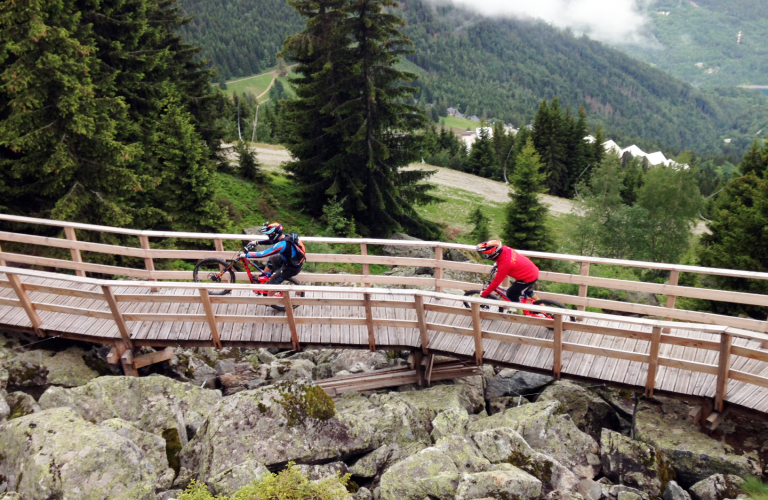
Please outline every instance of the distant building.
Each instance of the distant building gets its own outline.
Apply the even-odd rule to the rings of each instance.
[[[475,115],[471,115],[473,116],[467,117],[468,120],[476,122],[480,122],[481,120],[480,118]]]
[[[461,134],[461,139],[467,147],[468,149],[472,147],[473,144],[477,138],[475,132],[470,131],[466,131]]]
[[[590,144],[594,144],[596,140],[596,138],[590,135],[584,137],[584,141]]]
[[[609,140],[605,142],[604,141],[603,146],[605,151],[611,153],[609,152],[613,152],[619,156],[623,155],[622,154],[622,149],[617,143],[612,140]]]
[[[481,131],[485,130],[489,138],[493,138],[493,128],[491,127],[477,127],[475,131],[475,137],[479,137],[481,133]]]

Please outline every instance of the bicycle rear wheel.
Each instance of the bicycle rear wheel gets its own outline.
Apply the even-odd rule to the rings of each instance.
[[[556,301],[547,299],[542,299],[534,302],[533,301],[533,305],[552,307],[565,309],[569,309],[565,305]],[[574,322],[576,321],[575,317],[571,316],[566,316],[565,319],[569,319]]]
[[[203,283],[220,283],[235,284],[236,277],[234,269],[230,269],[226,272],[222,272],[229,264],[223,260],[214,258],[208,258],[200,261],[195,265],[193,273],[193,281]],[[223,289],[209,289],[208,292],[211,295],[225,295],[231,293],[231,290]]]
[[[305,296],[305,293],[302,291],[299,292],[295,291],[290,291],[286,292],[277,292],[276,296],[282,297],[282,293],[289,293],[290,299],[297,298],[301,298]],[[298,282],[293,278],[288,278],[281,283],[281,285],[288,285],[299,286],[299,282]],[[272,308],[278,311],[284,312],[286,310],[285,306],[279,305],[271,305]],[[291,307],[295,310],[299,305],[294,305]]]
[[[465,292],[465,297],[470,297],[483,298],[479,296],[483,290],[470,290]],[[492,293],[488,298],[496,300],[500,300],[499,296]],[[480,308],[484,310],[488,310],[492,307],[485,305],[481,305]],[[471,304],[465,301],[463,305],[467,308],[471,308]],[[498,312],[504,313],[506,311],[503,307],[499,307]]]

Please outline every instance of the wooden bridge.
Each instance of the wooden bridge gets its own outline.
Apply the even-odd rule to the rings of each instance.
[[[470,246],[435,242],[304,237],[310,263],[352,263],[360,274],[301,273],[298,278],[304,283],[322,283],[326,286],[271,286],[285,297],[256,297],[253,286],[191,283],[191,271],[164,270],[154,267],[180,267],[179,260],[189,263],[208,257],[228,258],[251,236],[142,231],[0,215],[0,243],[0,328],[28,330],[37,334],[114,345],[111,362],[122,363],[126,374],[169,357],[172,349],[136,356],[138,346],[164,348],[182,346],[314,348],[409,349],[424,357],[428,377],[434,353],[581,380],[597,381],[621,387],[713,402],[715,410],[722,411],[725,403],[768,414],[768,322],[676,308],[676,297],[688,297],[768,307],[767,295],[678,286],[680,272],[766,280],[768,273],[761,273],[521,251],[536,258],[573,262],[574,274],[542,272],[540,281],[578,284],[578,295],[539,294],[577,307],[573,311],[458,297],[457,291],[479,288],[478,284],[446,279],[446,270],[483,274],[491,267],[477,263],[445,260],[445,250],[471,250]],[[669,271],[669,285],[589,276],[591,263]],[[666,307],[588,298],[589,286],[666,295]],[[407,277],[370,274],[370,265],[433,268],[435,277]],[[370,247],[383,245],[431,249],[430,258],[396,257],[367,254]],[[335,246],[360,249],[355,254],[312,253],[313,248]],[[522,308],[554,314],[553,320],[508,313]],[[194,250],[164,250],[167,238],[175,238],[178,245],[202,248]],[[78,232],[83,240],[121,241],[119,245],[77,240]],[[232,289],[231,295],[213,295],[211,290]],[[607,314],[584,311],[587,307],[616,312]],[[121,265],[103,265],[105,255]],[[286,313],[273,310],[272,304],[286,306]],[[48,230],[51,237],[31,234],[34,225],[36,234]],[[229,242],[234,251],[224,251],[225,242]]]

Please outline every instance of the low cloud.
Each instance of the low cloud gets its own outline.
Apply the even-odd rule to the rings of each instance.
[[[520,19],[540,19],[560,28],[571,28],[574,32],[587,34],[591,38],[611,44],[645,44],[650,42],[647,32],[648,20],[645,9],[654,0],[438,0],[434,1],[454,4],[480,13],[489,17],[512,17]]]

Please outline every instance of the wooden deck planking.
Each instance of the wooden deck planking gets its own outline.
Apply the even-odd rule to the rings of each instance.
[[[642,387],[647,376],[647,364],[567,351],[563,353],[562,373]],[[212,341],[207,322],[140,321],[127,323],[132,336],[140,340],[174,341],[195,340]],[[113,320],[48,311],[38,311],[44,330],[103,337],[106,344],[120,335]],[[554,352],[548,348],[482,339],[485,359],[550,370]],[[713,397],[716,380],[714,375],[665,366],[658,366],[656,389],[680,394]],[[238,323],[218,322],[223,342],[270,343],[289,343],[291,336],[288,324]],[[298,324],[300,342],[368,346],[367,327],[360,325],[336,325]],[[649,341],[571,331],[566,321],[563,342],[647,354],[650,347]],[[164,313],[184,316],[202,314],[202,304],[190,302],[118,302],[123,313]],[[731,379],[725,401],[768,412],[768,389]],[[102,300],[29,290],[31,302],[110,312],[107,303]],[[430,348],[470,357],[474,356],[473,337],[429,330]],[[421,340],[418,328],[392,327],[375,327],[374,332],[378,346],[417,346]],[[662,343],[659,356],[716,366],[719,352]],[[483,330],[552,340],[552,332],[546,328],[494,320],[483,319]],[[365,318],[364,307],[330,306],[300,306],[296,311],[296,318],[322,317]],[[284,315],[263,304],[213,304],[216,315],[261,316]],[[768,363],[740,356],[732,356],[730,369],[768,378]],[[472,329],[472,317],[426,310],[427,322]],[[0,306],[0,324],[27,327],[32,326],[22,307]],[[404,321],[416,321],[415,309],[374,307],[374,318]],[[98,287],[62,280],[24,277],[24,283],[99,292]],[[683,338],[719,341],[719,334],[674,328],[671,334]],[[589,320],[585,322],[630,331],[645,331],[641,325],[623,323],[618,319],[612,322]],[[113,289],[116,295],[148,293],[146,288],[124,285]],[[373,300],[413,302],[413,296],[396,296],[383,293],[374,295]],[[198,293],[193,289],[161,289],[158,295],[192,296]],[[306,295],[358,300],[361,295],[353,293],[320,293]],[[757,349],[760,342],[735,337],[733,345]],[[429,298],[424,302],[461,306],[463,302]],[[12,288],[0,287],[0,297],[15,298]],[[247,291],[236,290],[232,296],[249,295]]]

